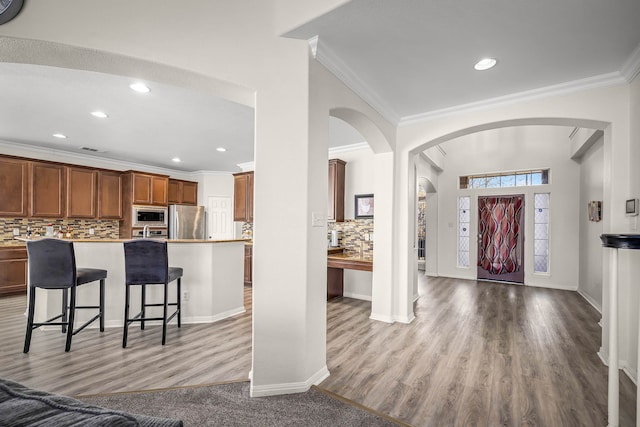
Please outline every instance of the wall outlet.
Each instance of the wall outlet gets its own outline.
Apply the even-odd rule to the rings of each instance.
[[[14,228],[13,231],[13,236],[19,236],[20,234],[20,229],[18,228]]]
[[[93,235],[95,234],[95,230],[94,228],[90,228],[89,231],[89,235]]]
[[[189,301],[189,296],[190,298],[189,292],[188,290],[184,290],[183,293],[183,301]]]

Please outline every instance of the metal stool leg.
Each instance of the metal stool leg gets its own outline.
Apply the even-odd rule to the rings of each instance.
[[[123,339],[122,348],[126,348],[127,343],[127,339],[129,319],[129,314],[130,292],[130,287],[129,285],[125,285],[125,313],[124,318],[123,335]]]
[[[141,300],[141,320],[140,325],[141,323],[141,329],[144,330],[145,328],[145,323],[144,319],[146,318],[146,311],[145,307],[146,303],[146,285],[142,285]]]
[[[105,281],[106,280],[102,279],[99,284],[100,288],[100,292],[99,311],[100,311],[99,316],[100,314],[99,320],[100,332],[104,332],[104,317],[105,287]]]
[[[74,321],[76,306],[76,288],[75,286],[71,288],[71,297],[69,309],[67,329],[65,352],[69,352],[70,350],[73,333],[74,325]]]
[[[63,322],[62,329],[62,333],[66,333],[67,331],[67,327],[65,323],[69,322],[68,321],[67,315],[68,305],[68,291],[65,287],[62,291],[62,306],[61,304],[62,312],[62,317],[61,321]]]
[[[29,352],[30,344],[33,328],[33,322],[35,307],[35,301],[36,291],[35,287],[30,287],[29,296],[28,316],[27,321],[27,328],[25,337],[25,341],[23,350],[24,354]]]
[[[164,293],[163,314],[162,335],[162,345],[165,345],[166,339],[167,320],[168,312],[168,283],[164,283]]]
[[[180,329],[181,325],[181,278],[177,278],[177,307],[178,311],[177,318],[178,326]]]

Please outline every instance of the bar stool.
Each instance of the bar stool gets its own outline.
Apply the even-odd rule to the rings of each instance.
[[[28,354],[33,330],[41,326],[49,325],[62,326],[62,333],[66,333],[66,340],[65,351],[70,352],[72,336],[78,333],[94,321],[99,319],[100,332],[104,332],[104,289],[107,270],[91,268],[76,268],[76,263],[73,242],[56,239],[46,238],[40,240],[27,242],[29,286],[29,293],[27,327],[23,352]],[[47,289],[62,289],[62,313],[42,323],[34,322],[36,299],[36,288]],[[76,299],[77,287],[95,281],[100,281],[99,290],[99,306],[76,306]],[[75,313],[77,309],[98,309],[99,313],[78,328],[74,330]],[[70,302],[68,302],[69,294],[70,290]]]
[[[139,322],[143,330],[145,326],[145,321],[154,320],[162,320],[162,345],[165,345],[167,324],[173,317],[177,316],[177,326],[181,327],[180,301],[181,289],[182,268],[168,266],[167,242],[147,239],[130,240],[124,243],[125,265],[125,295],[125,314],[123,336],[123,348],[127,346],[128,326],[134,322]],[[137,285],[141,285],[141,311],[133,317],[129,317],[130,297],[130,287]],[[146,285],[164,285],[164,297],[162,303],[146,304]],[[163,317],[146,317],[146,307],[163,307]],[[168,284],[177,280],[176,302],[170,304],[168,293]],[[175,306],[176,310],[168,316],[168,306]]]

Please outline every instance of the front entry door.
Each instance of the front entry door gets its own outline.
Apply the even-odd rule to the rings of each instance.
[[[478,247],[477,278],[480,279],[524,283],[524,270],[523,266],[524,252],[524,195],[514,195],[510,196],[478,197]]]

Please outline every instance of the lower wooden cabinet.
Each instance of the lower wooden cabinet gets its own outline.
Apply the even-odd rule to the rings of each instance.
[[[26,247],[12,246],[0,247],[0,297],[17,294],[25,294],[27,290],[27,254]]]
[[[247,287],[252,285],[252,245],[246,243],[245,247],[244,268],[244,283]]]

